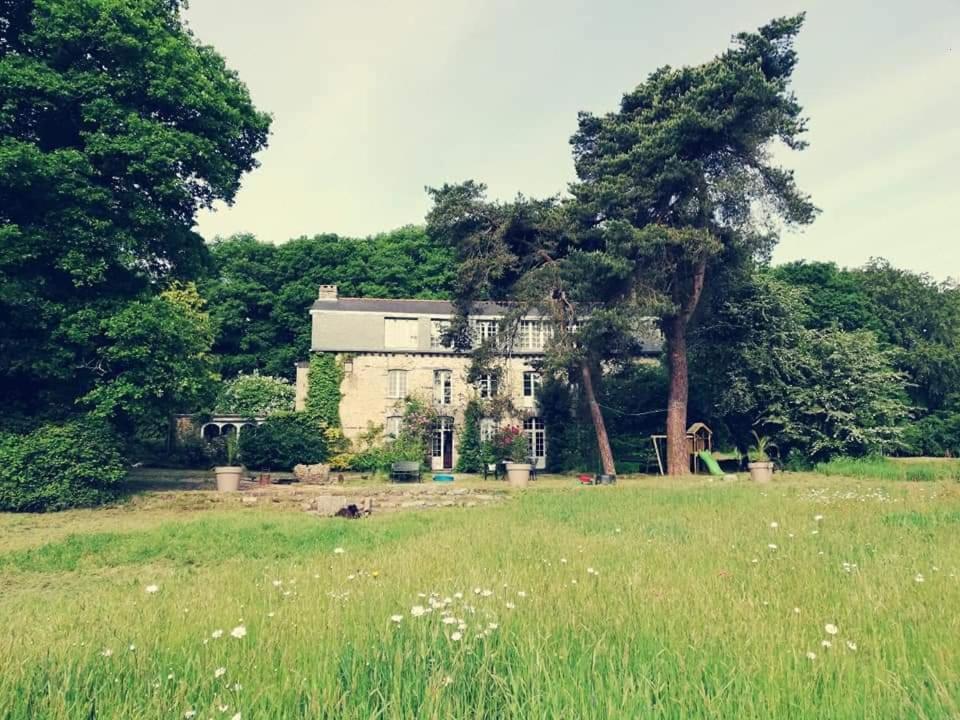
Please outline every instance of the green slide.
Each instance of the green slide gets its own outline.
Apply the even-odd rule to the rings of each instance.
[[[698,456],[713,476],[721,477],[725,475],[716,460],[708,450],[703,450],[698,453]]]

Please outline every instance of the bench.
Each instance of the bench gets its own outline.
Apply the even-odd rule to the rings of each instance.
[[[421,463],[414,461],[401,461],[391,464],[390,479],[393,482],[422,482]]]

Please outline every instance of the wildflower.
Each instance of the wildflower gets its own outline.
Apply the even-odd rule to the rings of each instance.
[[[222,704],[218,706],[219,711],[223,713],[225,712],[230,708],[228,707],[230,706]]]
[[[523,598],[527,597],[527,593],[524,591],[518,591],[517,594],[518,597]]]
[[[455,625],[460,621],[456,618],[451,615],[449,615],[443,619],[443,625]]]
[[[776,529],[779,527],[779,523],[775,521],[772,521],[770,524],[770,528],[775,529]]]
[[[134,652],[136,649],[135,645],[131,644],[129,647],[129,651]]]
[[[230,719],[233,720],[241,720],[241,714],[242,713],[238,712]]]
[[[280,587],[283,583],[283,581],[279,579],[277,579],[272,582],[273,587]]]
[[[454,632],[449,638],[455,642],[459,642],[460,640],[463,636],[458,632]]]
[[[818,514],[813,517],[814,521],[818,522],[823,521],[824,517],[822,514]]]
[[[225,675],[226,673],[226,668],[224,667],[220,667],[215,670],[214,675],[215,678],[219,678]]]
[[[768,544],[768,546],[769,549],[774,551],[777,550],[777,545],[772,543]]]
[[[474,588],[474,594],[476,595],[480,595],[482,591],[482,589],[478,587]]]
[[[110,648],[105,648],[100,654],[104,657],[108,657],[112,656],[113,652]]]
[[[811,530],[811,535],[815,535],[819,534],[819,531],[817,530],[813,530],[812,532]]]
[[[837,626],[831,623],[829,623],[824,626],[824,631],[830,635],[835,635],[839,632]]]
[[[403,617],[403,616],[398,614],[396,615],[392,615],[390,619],[393,623],[397,623],[398,624],[402,621]]]
[[[565,558],[561,558],[560,561],[560,563],[565,564],[567,563],[567,559]]]
[[[498,629],[498,624],[496,623],[492,623],[492,622],[488,624],[488,630],[494,630]]]
[[[275,616],[275,613],[271,611],[267,613],[267,617],[269,617],[271,618]]]
[[[454,593],[453,597],[458,600],[463,598],[463,593],[461,592],[457,592],[455,593]]]
[[[753,558],[751,562],[754,564],[760,563],[759,562],[758,558]]]
[[[243,691],[243,687],[244,686],[239,683],[234,683],[233,686],[233,691],[236,692],[240,692],[242,689]]]
[[[214,639],[219,639],[223,634],[223,630],[221,629],[217,629],[211,633],[211,637]]]
[[[338,547],[333,550],[334,554],[342,554],[345,552],[343,548],[342,547]]]
[[[594,568],[590,567],[587,568],[587,573],[593,575],[595,572]]]
[[[237,639],[240,639],[246,636],[247,632],[245,626],[241,625],[234,628],[231,632],[231,636]]]
[[[825,648],[831,648],[833,643],[829,640],[824,639],[826,640],[821,641],[821,646]]]
[[[379,572],[375,570],[371,572],[371,577],[375,579],[379,577]]]
[[[621,533],[621,528],[618,527],[614,529],[616,533]]]
[[[511,602],[507,602],[505,605],[506,608],[510,610],[515,609],[515,604]]]
[[[914,579],[916,583],[922,583],[926,580],[922,574],[918,573],[915,577]]]
[[[411,608],[410,614],[414,617],[420,617],[426,613],[426,609],[420,605],[416,605]]]
[[[810,661],[816,660],[817,655],[813,652],[809,650],[806,654],[806,656]]]
[[[799,607],[795,607],[794,606],[793,611],[796,614],[800,614],[800,612],[801,612]]]
[[[463,631],[467,629],[467,625],[465,622],[461,621],[458,625],[458,630],[459,630]]]
[[[148,594],[152,594],[156,593],[160,590],[159,589],[158,585],[154,584],[153,584],[146,586],[145,590]]]
[[[173,673],[169,673],[167,677],[168,680],[172,680],[174,679],[174,675]]]
[[[354,580],[356,576],[352,574],[350,575],[348,575],[347,580],[350,581]]]
[[[196,711],[193,710],[189,710],[184,713],[184,717],[186,720],[190,720],[196,716]]]
[[[856,643],[848,640],[846,642],[846,647],[851,651],[856,651],[857,647]]]

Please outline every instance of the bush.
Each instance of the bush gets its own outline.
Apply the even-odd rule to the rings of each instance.
[[[252,469],[263,470],[289,470],[298,464],[316,464],[324,461],[328,457],[323,427],[305,413],[283,412],[268,417],[264,423],[255,427],[246,427],[240,434],[240,458],[244,465]]]
[[[231,380],[224,382],[216,402],[216,412],[227,414],[234,414],[246,417],[266,416],[283,411],[293,411],[295,391],[291,383],[282,378],[254,373],[250,375],[240,375]]]
[[[82,419],[59,425],[47,424],[26,435],[0,434],[0,510],[22,512],[43,512],[98,504],[113,498],[113,487],[125,477],[125,468],[116,440],[106,425],[91,419]]]

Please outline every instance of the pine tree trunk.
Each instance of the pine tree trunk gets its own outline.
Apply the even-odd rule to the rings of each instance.
[[[672,476],[687,475],[690,471],[689,459],[686,435],[689,387],[686,342],[686,320],[680,315],[669,318],[665,328],[667,336],[669,380],[669,391],[666,426],[667,444],[667,473]]]
[[[594,425],[602,465],[604,474],[612,476],[616,474],[614,460],[601,409],[596,399],[592,381],[592,372],[588,364],[585,360],[581,365],[584,388]]]

